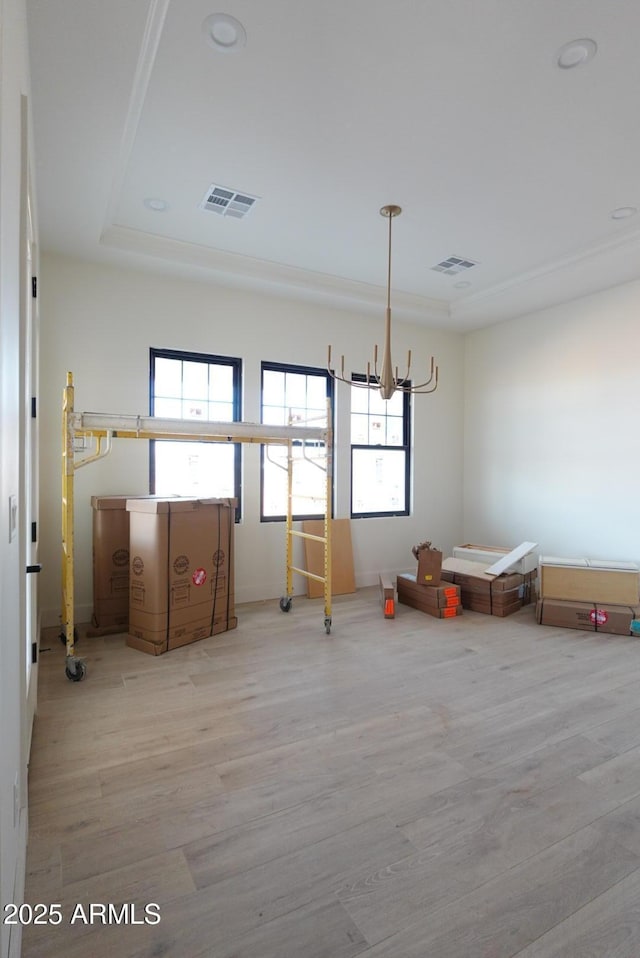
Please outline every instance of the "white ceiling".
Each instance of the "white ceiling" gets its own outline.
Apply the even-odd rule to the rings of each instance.
[[[640,9],[639,0],[357,0],[227,0],[220,7],[208,0],[28,0],[38,215],[42,248],[92,259],[178,272],[369,310],[385,302],[388,222],[378,215],[382,204],[399,204],[404,213],[393,221],[393,314],[451,330],[469,330],[640,276],[640,215],[614,221],[609,214],[619,207],[640,207],[640,126],[638,122]],[[234,16],[245,26],[247,44],[235,53],[220,52],[207,42],[202,21],[216,11]],[[199,207],[213,183],[260,197],[245,219],[224,218]],[[575,69],[559,69],[556,56],[563,44],[585,37],[598,43],[595,57]],[[446,276],[431,267],[453,254],[479,263],[465,276]],[[163,199],[168,209],[159,213],[144,206],[145,199]]]

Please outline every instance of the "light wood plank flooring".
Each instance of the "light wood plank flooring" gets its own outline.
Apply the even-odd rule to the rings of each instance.
[[[24,958],[507,958],[637,958],[640,954],[640,640],[537,626],[532,606],[504,619],[468,612],[454,620],[437,620],[401,605],[394,620],[383,620],[375,588],[334,599],[332,635],[324,634],[322,600],[295,599],[291,613],[280,613],[277,601],[240,606],[238,629],[156,658],[127,648],[123,636],[83,639],[77,648],[88,664],[88,679],[74,685],[64,675],[64,649],[53,630],[45,634],[40,659],[40,690],[31,761],[27,902],[61,904],[62,924],[24,927]],[[70,923],[75,906],[133,904],[136,924]],[[160,923],[144,924],[144,905],[159,905]]]

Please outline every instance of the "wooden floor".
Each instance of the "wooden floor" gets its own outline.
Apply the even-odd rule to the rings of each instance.
[[[296,599],[288,616],[276,602],[240,606],[238,629],[157,658],[126,648],[123,636],[83,640],[78,649],[89,664],[85,682],[71,684],[64,675],[64,651],[55,634],[46,636],[40,658],[39,701],[31,761],[27,902],[61,904],[63,922],[24,928],[24,958],[428,958],[637,958],[640,954],[640,640],[536,626],[532,606],[504,619],[468,612],[454,620],[437,620],[401,605],[395,620],[383,620],[375,588],[334,600],[332,635],[324,635],[322,600]],[[91,905],[114,904],[113,921],[125,902],[137,924],[88,924]],[[160,923],[144,924],[145,904],[159,905]]]

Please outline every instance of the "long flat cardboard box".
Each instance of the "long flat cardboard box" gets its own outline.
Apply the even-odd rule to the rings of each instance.
[[[419,582],[416,574],[408,573],[402,573],[397,576],[397,587],[405,593],[409,593],[415,596],[421,603],[436,608],[449,607],[460,603],[460,587],[452,583],[446,583],[436,586],[424,585]]]
[[[395,588],[390,577],[381,573],[379,576],[379,588],[380,600],[385,620],[395,618]]]
[[[462,604],[465,609],[501,617],[505,617],[519,610],[523,604],[522,598],[518,594],[506,593],[504,595],[509,597],[508,601],[498,602],[495,597],[485,597],[475,593],[466,593],[462,591]]]
[[[444,559],[442,565],[443,573],[453,573],[453,581],[465,588],[487,593],[491,592],[506,591],[520,587],[524,582],[524,576],[519,573],[507,573],[497,576],[487,574],[485,564],[464,559],[449,557]]]
[[[526,589],[524,575],[519,573],[504,574],[495,577],[486,573],[484,564],[454,557],[443,560],[442,578],[460,586],[462,607],[469,610],[503,617],[516,611],[522,606]]]
[[[398,575],[397,580],[398,601],[404,604],[437,618],[452,618],[462,614],[462,607],[460,602],[459,591],[456,586],[446,587],[425,586],[416,581],[416,576],[409,573]],[[440,600],[450,602],[451,604],[437,605],[433,593],[449,591],[449,596],[442,595]],[[456,594],[450,590],[457,590]]]
[[[539,624],[550,626],[619,635],[631,635],[631,622],[640,615],[640,606],[590,603],[551,599],[539,599],[536,605],[536,619]]]

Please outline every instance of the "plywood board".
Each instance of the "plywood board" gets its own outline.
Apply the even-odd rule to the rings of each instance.
[[[556,599],[581,602],[604,603],[635,606],[638,602],[639,594],[639,577],[637,569],[609,569],[540,564],[540,595],[542,599]]]
[[[350,520],[346,519],[333,519],[331,523],[331,535],[332,547],[331,551],[332,565],[331,590],[332,595],[356,593]],[[306,570],[318,575],[324,575],[324,543],[304,539]],[[305,520],[302,524],[302,531],[310,534],[324,536],[324,520]],[[321,597],[324,593],[323,583],[307,578],[307,595],[311,598]]]

